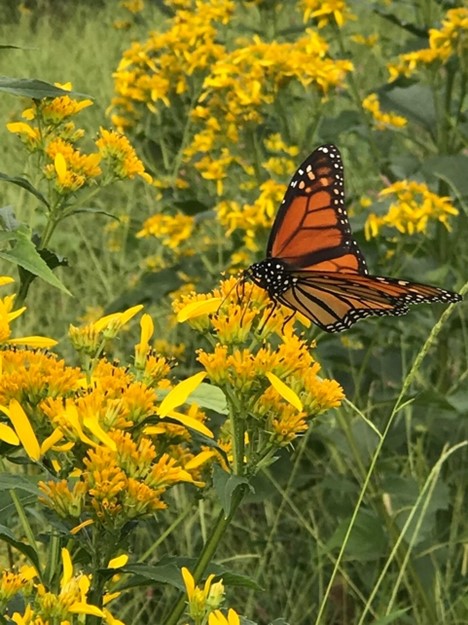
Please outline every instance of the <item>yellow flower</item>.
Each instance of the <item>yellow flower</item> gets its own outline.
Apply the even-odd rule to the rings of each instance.
[[[362,105],[364,109],[370,112],[375,122],[376,129],[381,130],[388,128],[399,128],[404,127],[407,123],[407,119],[394,113],[386,113],[381,110],[377,94],[372,93],[363,100]]]
[[[87,184],[102,173],[99,164],[101,158],[100,154],[82,154],[70,143],[65,141],[61,138],[57,138],[50,141],[46,148],[46,153],[53,162],[45,166],[44,172],[47,178],[51,179],[56,178],[55,185],[59,193],[67,193],[75,191]]]
[[[390,75],[390,82],[402,75],[408,77],[412,75],[422,66],[428,65],[437,61],[441,63],[447,63],[450,58],[455,54],[462,59],[466,53],[466,33],[468,29],[468,8],[457,8],[448,10],[442,22],[442,27],[439,29],[430,29],[429,34],[429,48],[425,48],[400,55],[396,63],[389,63],[388,68]]]
[[[144,165],[137,156],[135,151],[126,136],[114,131],[100,128],[100,138],[95,141],[103,160],[108,162],[112,174],[118,179],[133,178],[138,175],[147,182],[151,184],[152,180],[150,175],[145,172]]]
[[[10,322],[19,317],[26,310],[26,306],[13,311],[14,305],[15,295],[10,295],[0,298],[0,344],[7,345],[24,345],[36,348],[49,348],[56,345],[57,341],[46,337],[38,336],[34,336],[15,338],[10,338],[11,334]],[[0,276],[0,286],[12,283],[14,280],[8,276]]]
[[[164,245],[175,251],[179,250],[183,243],[191,238],[195,223],[194,218],[188,215],[178,214],[174,216],[158,214],[156,214],[146,220],[141,230],[136,235],[140,238],[152,236],[161,240]]]
[[[354,17],[346,5],[345,0],[302,0],[302,4],[304,8],[304,21],[307,21],[311,18],[319,18],[318,27],[321,28],[333,21],[341,28],[346,20],[347,19],[356,19]]]
[[[32,580],[37,577],[37,573],[34,567],[24,565],[19,568],[19,571],[15,572],[4,569],[1,574],[0,581],[0,604],[4,605],[8,603],[12,597],[22,590],[26,592],[31,589],[33,585]]]
[[[449,231],[451,228],[450,217],[458,214],[458,210],[453,206],[449,197],[441,197],[431,192],[425,184],[412,181],[402,180],[391,185],[379,193],[379,198],[394,197],[388,210],[387,214],[379,217],[373,214],[368,217],[365,227],[366,237],[377,236],[381,227],[385,226],[395,228],[401,233],[412,235],[416,233],[426,233],[431,221],[440,221]]]
[[[187,568],[183,567],[181,571],[188,599],[188,612],[191,618],[198,622],[202,620],[209,612],[219,607],[223,600],[224,590],[222,582],[212,583],[216,575],[212,574],[207,578],[203,588],[196,587],[194,578]]]
[[[208,621],[209,625],[240,625],[240,619],[238,614],[231,607],[227,614],[227,618],[220,610],[216,610],[209,614],[209,618]]]
[[[143,309],[143,305],[138,305],[120,313],[113,313],[100,318],[96,321],[81,327],[76,327],[71,324],[69,328],[69,337],[73,346],[77,351],[81,351],[93,357],[101,350],[104,341],[115,338],[122,328],[134,316]]]

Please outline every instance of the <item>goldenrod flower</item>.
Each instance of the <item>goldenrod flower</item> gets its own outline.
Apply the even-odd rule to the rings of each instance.
[[[173,216],[169,215],[155,214],[144,222],[143,227],[136,235],[140,238],[152,236],[161,240],[161,242],[172,250],[177,251],[183,243],[191,238],[194,227],[194,220],[191,216],[180,214]]]
[[[446,63],[455,53],[462,58],[466,53],[466,33],[468,29],[468,8],[458,8],[448,10],[444,18],[440,29],[429,29],[429,47],[402,54],[398,57],[398,61],[388,65],[390,76],[390,82],[402,75],[408,77],[412,75],[419,69],[435,62]]]
[[[96,153],[92,154],[83,154],[70,143],[61,138],[57,138],[50,141],[46,148],[46,153],[53,163],[46,165],[44,172],[47,178],[51,179],[56,178],[55,186],[58,192],[63,194],[75,191],[87,184],[102,173],[99,165],[101,158],[100,154]]]
[[[146,172],[143,164],[136,154],[134,149],[126,136],[115,131],[100,128],[100,138],[95,141],[103,160],[108,162],[112,175],[119,179],[123,179],[128,178],[132,179],[136,176],[139,176],[147,182],[151,183],[153,178]]]
[[[412,235],[418,233],[426,233],[431,221],[440,221],[449,231],[451,228],[450,217],[458,214],[458,210],[454,207],[449,197],[442,197],[431,192],[425,184],[412,181],[402,180],[389,186],[379,193],[379,198],[394,197],[386,215],[378,216],[370,213],[365,226],[365,234],[368,239],[377,235],[382,227],[391,227],[397,229],[400,233]]]
[[[304,8],[304,21],[307,21],[311,18],[318,18],[318,27],[321,28],[332,22],[336,23],[337,26],[341,28],[347,19],[355,19],[354,16],[346,5],[345,0],[302,0],[302,5]]]
[[[188,613],[196,622],[200,621],[213,610],[217,609],[222,604],[224,593],[224,587],[222,582],[212,583],[216,575],[212,574],[207,578],[203,588],[196,586],[195,581],[191,573],[186,567],[182,567],[181,571],[188,599]]]
[[[372,93],[363,100],[362,105],[364,109],[370,112],[375,122],[376,129],[381,130],[388,128],[399,128],[404,127],[407,123],[407,119],[402,116],[392,113],[383,112],[380,107],[380,103],[377,94]]]

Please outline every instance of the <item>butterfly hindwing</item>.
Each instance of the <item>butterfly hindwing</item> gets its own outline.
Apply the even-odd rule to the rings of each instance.
[[[462,298],[456,293],[428,285],[379,276],[346,275],[308,272],[295,272],[291,287],[279,294],[278,301],[299,312],[328,332],[340,331],[348,328],[360,319],[370,316],[394,315],[399,316],[407,313],[409,304],[439,302],[446,303],[458,301]]]

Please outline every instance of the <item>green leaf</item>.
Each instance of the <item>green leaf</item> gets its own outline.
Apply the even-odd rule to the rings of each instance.
[[[2,540],[20,552],[27,557],[37,570],[40,571],[40,566],[39,557],[37,553],[31,546],[16,539],[10,530],[10,529],[0,524],[0,540]]]
[[[468,156],[464,154],[455,155],[436,156],[426,160],[423,166],[422,171],[427,175],[433,176],[445,181],[462,197],[468,197],[468,178],[466,174],[468,170]]]
[[[175,556],[166,556],[160,560],[158,564],[154,565],[141,564],[139,563],[129,564],[117,570],[106,569],[105,571],[113,575],[117,572],[131,574],[133,577],[124,581],[119,587],[119,590],[156,583],[164,583],[175,587],[181,591],[185,589],[180,571],[182,567],[186,567],[192,572],[195,567],[197,562],[195,558],[191,558]],[[247,588],[258,591],[263,590],[254,580],[247,576],[231,572],[231,570],[222,565],[211,563],[206,572],[206,576],[213,574],[222,579],[225,586],[240,587]]]
[[[29,479],[18,475],[7,473],[0,473],[0,491],[20,490],[25,491],[38,497],[41,493],[35,483]]]
[[[230,514],[231,510],[233,496],[236,490],[243,485],[250,485],[248,479],[224,472],[217,464],[214,468],[213,482],[215,490],[225,513],[226,517]]]
[[[17,221],[13,206],[8,205],[0,208],[0,229],[5,231],[10,232],[18,230],[21,224]],[[7,236],[3,236],[3,240],[11,240],[11,237]],[[0,232],[0,237],[6,233]]]
[[[421,84],[410,84],[403,86],[396,86],[393,82],[390,86],[386,86],[378,90],[378,94],[383,108],[387,108],[404,116],[408,119],[416,122],[425,127],[429,132],[433,133],[437,119],[432,91],[428,86]]]
[[[0,76],[0,92],[4,92],[13,95],[35,99],[39,99],[48,97],[53,98],[67,95],[71,97],[80,98],[87,98],[92,99],[92,97],[78,92],[68,91],[57,87],[50,83],[35,79],[20,79],[4,76]]]
[[[387,546],[387,537],[381,519],[376,516],[372,511],[361,509],[356,519],[346,546],[346,558],[362,562],[377,560],[385,554]],[[338,549],[342,545],[344,537],[349,525],[349,518],[346,518],[340,523],[327,544],[327,547],[331,550]]]
[[[157,583],[161,583],[168,584],[177,588],[182,591],[185,589],[179,567],[174,564],[151,565],[135,563],[127,565],[117,570],[113,570],[113,575],[117,572],[134,575],[132,579],[128,580],[119,588],[125,589],[137,586],[142,586]]]
[[[10,176],[1,172],[0,173],[0,179],[6,182],[10,182],[16,185],[21,187],[26,190],[33,195],[49,208],[49,204],[47,200],[42,194],[42,193],[35,188],[28,180],[19,176]]]
[[[0,252],[0,258],[16,264],[35,276],[39,277],[46,282],[65,293],[69,295],[72,295],[55,275],[44,260],[41,257],[36,248],[24,230],[18,230],[15,234],[15,244],[13,248],[7,252],[4,251]]]
[[[227,415],[228,411],[226,402],[226,398],[222,390],[215,386],[202,382],[196,390],[191,394],[186,403],[192,404],[193,402],[203,408],[212,410],[220,414]]]

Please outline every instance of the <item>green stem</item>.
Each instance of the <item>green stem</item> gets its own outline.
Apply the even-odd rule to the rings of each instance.
[[[28,539],[30,546],[39,554],[34,534],[28,520],[24,510],[23,506],[18,497],[15,490],[11,489],[9,492],[11,498],[14,504],[20,520],[24,532]],[[37,571],[39,575],[41,575],[41,571]]]
[[[199,582],[211,561],[219,543],[244,497],[247,487],[242,484],[235,492],[232,499],[230,512],[227,517],[222,509],[209,537],[205,544],[196,564],[193,573],[195,583]],[[185,593],[180,597],[165,622],[165,625],[176,625],[183,613],[185,608],[186,600]]]

